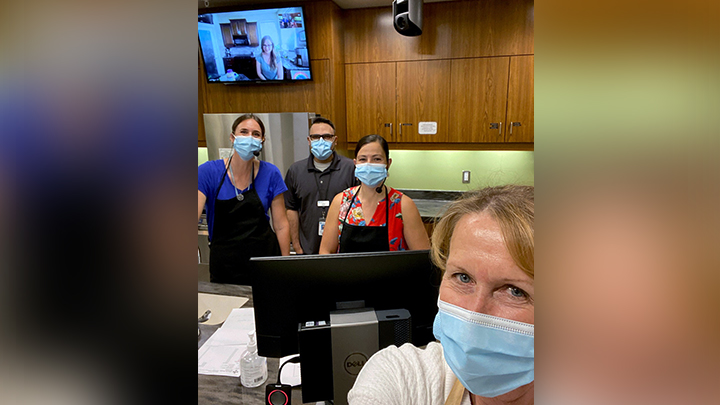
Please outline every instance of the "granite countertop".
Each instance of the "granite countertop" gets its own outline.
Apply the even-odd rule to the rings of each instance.
[[[459,191],[424,190],[401,189],[399,190],[412,199],[415,203],[422,219],[426,221],[432,220],[443,215],[451,202],[462,196],[463,192]]]
[[[282,62],[283,66],[285,69],[294,70],[304,70],[309,71],[309,66],[302,66],[298,65],[289,59],[285,58],[282,58]]]
[[[431,200],[413,199],[417,207],[419,212],[422,219],[427,220],[431,220],[435,218],[441,217],[445,212],[449,203],[452,201],[444,200]]]

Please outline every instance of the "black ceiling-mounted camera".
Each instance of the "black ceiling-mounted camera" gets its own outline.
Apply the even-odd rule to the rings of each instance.
[[[394,27],[399,34],[406,36],[417,36],[422,34],[422,10],[423,0],[393,0],[392,6],[393,14],[393,21]]]

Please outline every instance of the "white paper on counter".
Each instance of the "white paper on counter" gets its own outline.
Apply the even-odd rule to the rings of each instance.
[[[300,363],[288,363],[282,368],[281,375],[281,384],[287,384],[292,386],[301,385],[301,380]],[[286,356],[281,358],[279,362],[279,367],[288,360],[293,357],[297,356],[298,354]]]
[[[234,308],[230,313],[224,323],[198,350],[198,374],[240,377],[240,367],[239,360],[249,341],[248,332],[255,330],[254,315],[254,308]]]
[[[207,310],[211,310],[211,315],[209,320],[205,322],[205,324],[212,325],[216,325],[225,321],[231,312],[233,308],[238,308],[245,304],[249,299],[245,297],[229,296],[214,294],[198,293],[198,318]]]

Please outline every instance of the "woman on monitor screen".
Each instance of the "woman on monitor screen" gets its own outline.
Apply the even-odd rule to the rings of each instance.
[[[264,36],[261,41],[261,54],[256,59],[256,68],[258,76],[261,80],[283,80],[283,67],[280,60],[274,51],[274,43],[270,36]]]
[[[210,161],[198,166],[198,221],[202,215],[203,207],[207,206],[207,217],[210,245],[210,280],[214,282],[250,285],[251,281],[247,263],[250,257],[289,255],[290,237],[283,194],[287,189],[279,170],[275,165],[257,159],[265,139],[265,128],[260,118],[252,114],[244,114],[234,121],[230,138],[234,150],[230,158]],[[271,210],[274,232],[270,225],[267,210]]]
[[[408,343],[400,347],[390,346],[374,354],[363,367],[348,395],[349,405],[384,404],[460,404],[464,405],[499,404],[533,404],[534,398],[534,188],[529,186],[500,186],[469,192],[451,206],[433,232],[431,254],[433,261],[443,272],[439,293],[438,310],[432,330],[439,342],[431,342],[423,350]]]
[[[355,176],[361,182],[360,186],[352,187],[336,195],[328,209],[327,225],[324,227],[319,254],[382,251],[417,250],[429,249],[429,240],[416,205],[411,198],[384,184],[392,161],[389,157],[389,149],[386,140],[378,135],[367,135],[358,141],[355,150]]]

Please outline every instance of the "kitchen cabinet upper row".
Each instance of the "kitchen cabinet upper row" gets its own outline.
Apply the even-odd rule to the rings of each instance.
[[[247,38],[247,43],[243,43],[242,45],[253,46],[258,46],[257,29],[257,22],[252,22],[248,23],[245,19],[240,19],[238,20],[230,20],[230,23],[221,23],[220,26],[223,39],[223,43],[226,48],[230,48],[236,46],[234,38],[243,36]]]
[[[467,0],[461,1],[426,3],[422,5],[424,17],[422,35],[414,37],[403,36],[396,32],[392,24],[393,18],[391,2],[385,7],[345,10],[344,21],[344,39],[345,63],[362,63],[449,59],[483,57],[523,55],[534,54],[534,0]]]
[[[348,142],[355,142],[367,134],[380,134],[390,142],[413,143],[527,143],[534,141],[534,105],[533,56],[505,57],[381,63],[346,64],[347,130]],[[420,134],[419,128],[420,122],[436,123],[436,134]]]

